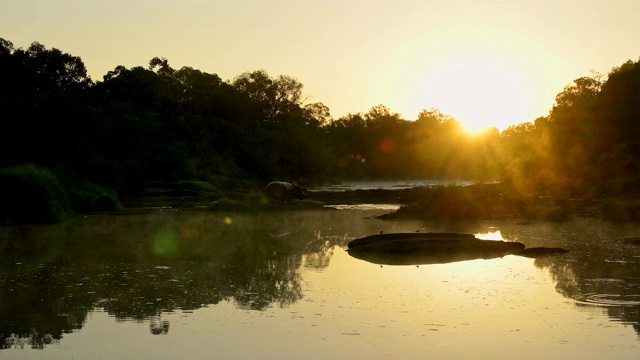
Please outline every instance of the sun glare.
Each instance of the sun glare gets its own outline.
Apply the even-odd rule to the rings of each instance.
[[[502,241],[504,240],[502,236],[501,232],[498,228],[490,227],[487,232],[482,232],[474,234],[478,239],[487,240]]]
[[[495,127],[502,131],[511,124],[531,121],[527,117],[529,112],[527,100],[528,96],[526,84],[521,76],[507,65],[491,59],[477,57],[460,59],[444,64],[431,75],[424,93],[424,101],[443,112],[452,116],[462,123],[469,132],[477,132],[490,127]]]

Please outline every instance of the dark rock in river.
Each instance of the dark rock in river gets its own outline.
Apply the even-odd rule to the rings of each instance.
[[[490,259],[512,254],[525,257],[536,258],[566,253],[568,250],[557,248],[550,248],[538,247],[526,249],[524,244],[519,242],[510,242],[478,239],[472,234],[446,233],[392,233],[374,235],[356,239],[348,243],[348,252],[353,257],[373,263],[383,265],[407,265],[438,264],[478,259]]]
[[[401,240],[415,240],[450,239],[476,239],[473,234],[455,233],[393,233],[383,234],[373,235],[353,240],[347,244],[349,249],[356,247],[365,245],[376,242],[381,242]]]
[[[524,244],[517,242],[508,242],[476,239],[473,234],[433,233],[396,233],[394,234],[380,234],[354,240],[348,244],[348,251],[351,256],[380,265],[409,265],[436,264],[478,259],[489,259],[519,252],[525,248]]]

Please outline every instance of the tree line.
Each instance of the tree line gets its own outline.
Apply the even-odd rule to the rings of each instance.
[[[365,113],[356,113],[333,119],[327,106],[321,103],[306,104],[302,83],[288,75],[271,76],[264,70],[245,72],[226,82],[217,75],[186,66],[173,69],[166,58],[154,57],[148,65],[129,68],[117,66],[99,81],[91,80],[81,58],[35,42],[26,49],[15,48],[9,40],[0,39],[0,104],[3,114],[0,124],[0,169],[28,163],[48,169],[63,177],[79,178],[120,192],[137,191],[152,182],[170,182],[192,179],[215,183],[221,179],[244,179],[260,185],[276,178],[306,184],[349,179],[448,178],[509,181],[524,193],[564,193],[570,196],[595,196],[637,193],[640,176],[639,136],[640,112],[640,63],[629,61],[613,69],[605,80],[600,75],[578,78],[557,95],[555,104],[548,115],[501,131],[494,128],[477,135],[469,135],[456,119],[435,109],[425,109],[413,120],[408,120],[383,105],[375,106]]]

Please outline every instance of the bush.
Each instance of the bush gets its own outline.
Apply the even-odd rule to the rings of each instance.
[[[41,168],[31,164],[0,169],[0,223],[8,224],[29,223],[49,223],[63,221],[70,213],[70,207],[68,198],[56,175],[48,169]]]
[[[122,206],[115,191],[103,186],[91,182],[81,177],[76,177],[68,175],[66,179],[65,184],[68,189],[70,205],[72,210],[79,212],[106,211],[117,211],[122,209]]]

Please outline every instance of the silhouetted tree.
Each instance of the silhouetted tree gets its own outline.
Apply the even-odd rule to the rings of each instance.
[[[294,108],[300,106],[302,102],[302,91],[303,85],[294,78],[285,75],[281,75],[275,78],[271,78],[265,70],[257,70],[252,72],[246,72],[240,75],[233,80],[232,85],[242,93],[248,96],[263,116],[262,120],[268,122],[278,122],[278,116],[283,115],[289,112]]]
[[[91,181],[119,189],[136,189],[150,181],[173,181],[190,178],[206,180],[222,176],[249,178],[261,183],[279,177],[292,181],[356,178],[446,177],[478,179],[502,179],[514,182],[522,192],[563,192],[569,196],[630,193],[637,192],[640,185],[640,121],[640,64],[629,61],[612,70],[605,82],[599,75],[578,78],[560,92],[548,116],[511,127],[500,134],[495,128],[471,137],[456,119],[435,109],[422,110],[415,121],[406,120],[382,104],[373,107],[366,113],[351,114],[334,120],[328,107],[320,102],[304,105],[303,84],[289,75],[271,76],[264,70],[243,73],[229,81],[222,81],[219,76],[188,67],[173,68],[166,58],[153,57],[147,65],[130,68],[117,66],[96,83],[90,80],[81,58],[35,42],[27,49],[16,49],[10,41],[0,38],[0,107],[3,112],[0,121],[0,167],[28,162],[51,169],[63,169],[83,175]]]

